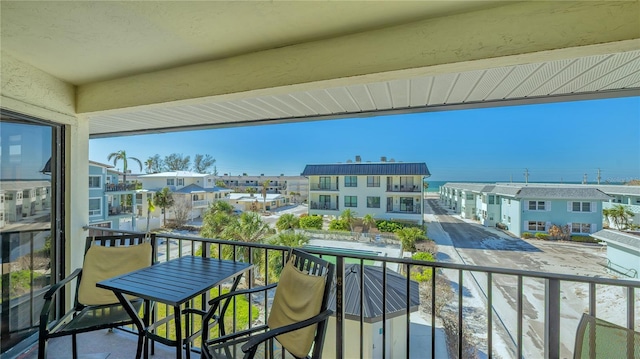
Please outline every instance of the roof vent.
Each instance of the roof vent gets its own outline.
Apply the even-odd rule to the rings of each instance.
[[[352,161],[353,160],[349,159],[345,162],[348,163],[352,163]]]
[[[386,162],[387,160],[386,156],[381,156],[380,161],[382,162]]]
[[[391,158],[390,160],[389,158],[389,162],[395,162],[395,159]]]
[[[361,157],[360,155],[356,155],[355,157],[355,161],[359,163],[360,161],[361,163]]]

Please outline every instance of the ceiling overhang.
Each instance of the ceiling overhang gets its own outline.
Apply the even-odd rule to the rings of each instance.
[[[61,10],[46,1],[35,6],[43,17],[32,20],[33,10],[23,2],[3,2],[3,51],[44,70],[75,83],[75,113],[88,123],[91,138],[150,133],[413,112],[417,112],[640,95],[640,1],[628,1],[412,2],[391,7],[391,3],[325,2],[260,2],[253,5],[222,2],[200,4],[176,3],[171,10],[156,2],[63,3]],[[66,34],[95,31],[96,41],[75,36],[73,40],[84,44],[89,63],[77,62],[79,76],[74,76],[68,65],[54,66],[69,53],[82,53],[73,43],[45,33],[63,28]],[[46,49],[33,38],[49,40],[63,49],[47,60]],[[171,55],[186,44],[195,44],[188,60]],[[31,23],[38,35],[23,31],[18,20]],[[65,18],[63,11],[81,18],[76,27]],[[255,22],[262,34],[244,30],[250,21]],[[300,26],[296,37],[295,23],[303,19],[309,23],[309,29]],[[122,62],[128,55],[147,67]],[[43,12],[60,11],[59,16],[44,16]],[[337,21],[310,21],[316,17]],[[52,23],[38,28],[36,21]],[[35,45],[27,49],[24,41],[31,41]],[[137,44],[149,52],[136,52]],[[127,34],[133,30],[142,30],[143,34]],[[100,31],[87,28],[90,22]],[[120,60],[114,68],[112,57]],[[111,42],[109,35],[122,40]],[[209,61],[205,53],[210,43]],[[121,51],[112,47],[122,44]],[[166,49],[161,45],[167,39]]]

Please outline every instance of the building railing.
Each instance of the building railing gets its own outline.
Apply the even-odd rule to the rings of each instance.
[[[418,185],[388,185],[386,189],[387,192],[410,192],[412,193],[421,192],[422,188]]]
[[[125,191],[133,191],[137,189],[142,189],[137,187],[139,187],[139,186],[135,184],[127,184],[122,183],[118,184],[109,184],[105,185],[105,190],[106,192]]]
[[[640,290],[640,281],[570,275],[416,260],[361,254],[329,248],[325,250],[315,247],[307,251],[322,256],[331,256],[337,265],[335,282],[336,312],[328,327],[327,342],[337,343],[325,347],[325,357],[347,358],[369,356],[371,342],[378,346],[381,357],[434,358],[445,349],[451,357],[463,358],[484,357],[552,358],[570,357],[579,318],[582,311],[637,331],[640,326],[636,319],[636,292]],[[288,248],[274,245],[245,243],[159,233],[158,261],[164,261],[186,255],[195,255],[216,257],[218,253],[226,253],[235,260],[249,261],[256,265],[246,284],[275,282],[274,273],[268,264],[272,257],[282,258]],[[345,312],[346,303],[360,302],[363,309],[365,286],[381,294],[378,299],[382,312],[381,317],[372,319],[365,316],[362,310],[356,314]],[[348,265],[363,267],[372,263],[382,270],[382,281],[366,281],[361,277],[356,287],[344,287]],[[372,333],[378,338],[372,341],[364,336],[372,320],[376,320],[380,329]],[[415,289],[412,278],[421,281],[418,286],[420,305],[417,313],[414,305]],[[265,302],[256,301],[252,302],[260,311],[259,317],[264,319],[264,312],[258,308],[266,306],[266,298],[262,298]],[[97,233],[114,234],[108,228],[88,227]],[[418,325],[411,321],[418,313],[427,317]],[[441,331],[445,332],[447,340],[437,340]],[[236,323],[235,308],[233,314],[234,330]],[[618,318],[612,316],[616,313],[624,313]],[[398,312],[397,303],[404,307]],[[249,319],[253,307],[249,306]],[[396,272],[404,279],[399,281]]]
[[[326,210],[338,210],[338,206],[336,204],[324,203],[313,202],[313,200],[310,204],[309,209]]]
[[[309,190],[314,191],[337,191],[339,190],[339,186],[337,184],[333,183],[328,184],[326,183],[310,183],[309,186]]]

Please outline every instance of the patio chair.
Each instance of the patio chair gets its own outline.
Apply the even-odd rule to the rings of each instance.
[[[47,341],[51,338],[72,335],[72,355],[74,359],[78,358],[77,345],[77,334],[103,329],[109,329],[129,325],[134,323],[112,292],[96,287],[96,282],[151,265],[155,256],[155,235],[136,234],[132,235],[123,235],[90,237],[86,240],[84,261],[83,268],[77,269],[67,277],[51,286],[44,296],[45,301],[40,315],[38,359],[46,358]],[[56,297],[68,284],[72,291],[75,287],[73,307],[55,320]],[[142,351],[144,336],[139,336],[136,358],[140,358]],[[142,301],[133,299],[132,302],[138,311],[142,307]],[[149,306],[147,302],[144,316],[148,324],[149,312]],[[76,287],[69,285],[76,281]]]
[[[190,309],[189,312],[203,315],[202,328],[211,328],[211,324],[218,325],[219,337],[208,339],[208,330],[201,331],[203,355],[207,358],[252,358],[256,357],[269,358],[320,358],[325,335],[328,317],[333,313],[328,307],[329,292],[334,275],[335,265],[303,251],[292,249],[281,273],[279,282],[264,286],[224,294],[210,301],[211,309],[207,312]],[[266,323],[233,333],[226,333],[223,319],[229,301],[235,296],[260,293],[268,297],[268,292],[275,289],[275,293]]]
[[[627,328],[610,323],[587,314],[583,313],[577,329],[574,353],[574,359],[615,358],[620,358],[635,359],[640,358],[640,333]]]

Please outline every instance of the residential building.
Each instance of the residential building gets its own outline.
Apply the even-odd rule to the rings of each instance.
[[[244,175],[233,176],[225,174],[221,176],[213,177],[214,183],[217,181],[224,183],[225,187],[241,193],[247,192],[247,189],[252,188],[258,194],[262,194],[263,184],[268,181],[267,193],[274,194],[281,194],[289,196],[292,202],[297,202],[308,197],[308,179],[302,176],[286,176],[282,175],[278,176],[266,175],[262,174],[258,176]]]
[[[424,179],[431,175],[425,163],[408,163],[387,161],[384,156],[379,163],[362,162],[360,156],[356,156],[355,162],[347,163],[307,165],[302,174],[309,179],[309,214],[337,216],[346,209],[351,209],[360,217],[370,213],[376,219],[399,220],[423,223],[423,212],[422,199],[424,195]]]
[[[229,203],[237,210],[242,211],[270,211],[289,204],[289,198],[283,194],[271,193],[267,193],[266,198],[260,194],[246,193],[231,193],[224,199]]]
[[[607,209],[612,208],[617,205],[620,205],[634,214],[630,219],[631,224],[640,225],[640,186],[601,185],[594,185],[598,188],[612,197],[609,202],[605,202],[603,205],[603,209]],[[615,226],[612,220],[604,219],[608,220],[610,228]]]
[[[184,207],[189,220],[196,218],[203,217],[211,204],[216,201],[225,198],[232,190],[215,186],[215,177],[212,175],[197,173],[188,171],[172,171],[142,175],[138,175],[136,179],[142,183],[142,190],[138,191],[136,195],[138,197],[136,212],[139,217],[146,217],[148,210],[148,203],[147,196],[152,196],[155,192],[160,191],[165,187],[169,189],[175,202],[174,206]],[[155,217],[161,216],[165,219],[164,209],[155,207],[157,208],[150,214]],[[171,219],[175,218],[175,213],[169,208],[166,218]]]
[[[444,203],[465,218],[471,218],[469,212],[473,213],[473,219],[480,221],[486,226],[499,225],[515,235],[520,236],[525,232],[534,234],[540,232],[547,233],[552,225],[567,226],[573,235],[589,235],[603,228],[602,214],[603,202],[608,202],[611,197],[595,187],[566,185],[540,184],[498,184],[494,185],[457,183],[448,183],[440,188],[440,196]],[[467,197],[473,195],[474,190],[480,200],[473,205],[473,212],[466,209]]]
[[[23,181],[0,181],[0,227],[8,230],[17,226],[23,225],[27,222],[37,221],[41,218],[49,216],[51,203],[51,185],[49,181],[43,180],[27,180]]]
[[[89,161],[89,222],[91,226],[117,229],[132,230],[136,228],[136,214],[133,209],[137,207],[135,192],[135,184],[125,184],[121,182],[122,173],[116,170],[113,166],[93,161]]]
[[[617,273],[634,278],[638,278],[640,273],[640,232],[628,232],[611,230],[605,229],[592,234],[593,237],[602,241],[606,242],[607,258],[606,266]]]
[[[640,86],[634,79],[640,65],[638,1],[401,2],[303,2],[299,7],[276,1],[240,6],[235,2],[172,2],[169,8],[150,2],[53,2],[1,1],[0,122],[2,182],[24,181],[26,174],[50,160],[51,214],[16,234],[22,238],[49,237],[53,254],[47,266],[53,284],[81,266],[89,221],[88,158],[90,138],[153,134],[200,129],[289,123],[396,114],[636,96]],[[43,291],[33,286],[16,301],[4,290],[2,297],[0,354],[11,358],[33,340],[39,321],[31,315],[40,311]],[[386,141],[402,146],[409,142],[418,147],[430,134],[407,132],[401,138],[385,136],[385,127],[379,127],[380,134],[370,142]],[[547,357],[560,357],[559,331],[550,330],[544,341]],[[556,330],[565,313],[554,296],[545,326]],[[331,133],[324,132],[305,150],[318,152],[326,146],[348,146],[334,141]],[[240,147],[243,140],[264,141],[265,147],[287,143],[284,137],[233,139]],[[40,268],[3,266],[3,277],[24,270],[34,274]],[[71,306],[72,298],[62,298],[56,305],[63,309]],[[478,118],[478,129],[490,129],[489,121]],[[344,345],[343,337],[336,337],[337,349]],[[454,128],[447,136],[463,130]],[[178,149],[182,144],[166,144]]]

